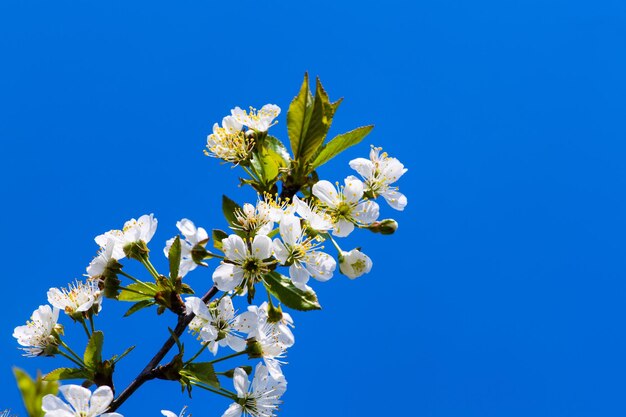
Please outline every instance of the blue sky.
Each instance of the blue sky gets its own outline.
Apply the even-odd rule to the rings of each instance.
[[[161,222],[152,247],[157,266],[165,267],[161,244],[175,233],[175,222],[185,216],[204,226],[225,228],[219,205],[223,191],[241,202],[255,198],[251,190],[236,188],[238,172],[201,155],[208,131],[232,107],[276,103],[285,110],[299,87],[304,71],[320,76],[332,99],[346,97],[332,127],[335,134],[369,123],[377,126],[364,142],[322,168],[319,175],[334,182],[351,173],[347,161],[367,154],[369,143],[382,146],[410,168],[399,184],[410,202],[402,214],[385,207],[383,217],[395,216],[401,228],[391,237],[354,234],[345,245],[362,246],[375,262],[373,273],[353,282],[341,276],[315,286],[324,308],[321,312],[295,313],[297,344],[290,350],[285,371],[290,382],[281,415],[342,417],[378,415],[445,416],[624,416],[625,295],[626,173],[625,78],[626,4],[618,1],[525,1],[315,2],[241,2],[207,6],[194,2],[27,2],[10,0],[0,3],[0,188],[4,294],[0,324],[0,408],[13,408],[23,417],[9,367],[48,371],[64,363],[59,360],[21,358],[11,334],[45,298],[46,290],[80,277],[96,250],[93,237],[141,214],[153,212]],[[106,302],[98,323],[106,331],[105,353],[112,355],[135,343],[138,348],[121,364],[115,378],[119,389],[126,385],[165,338],[174,318],[144,311],[126,320],[120,317],[127,306]],[[156,415],[161,408],[177,410],[187,403],[195,416],[220,416],[228,401],[197,391],[190,402],[175,383],[158,382],[147,384],[121,410],[125,416]],[[200,291],[211,286],[210,270],[189,275],[189,282]],[[65,319],[73,343],[83,343],[82,333]],[[286,140],[284,113],[273,133]]]

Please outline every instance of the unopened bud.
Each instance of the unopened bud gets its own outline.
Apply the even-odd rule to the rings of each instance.
[[[398,227],[398,223],[392,219],[386,219],[374,222],[367,228],[371,231],[375,233],[379,233],[385,235],[389,235],[395,233]]]

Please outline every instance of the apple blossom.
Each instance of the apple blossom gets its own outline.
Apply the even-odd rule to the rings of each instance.
[[[271,239],[263,235],[256,235],[249,246],[240,236],[233,234],[222,240],[222,241],[225,258],[217,269],[213,272],[213,279],[218,289],[222,291],[231,291],[243,284],[244,288],[262,280],[263,275],[269,272],[268,266],[273,262],[266,260],[271,257]]]
[[[204,228],[200,227],[196,227],[192,221],[188,219],[182,219],[175,224],[185,239],[181,243],[181,260],[179,270],[179,274],[182,278],[189,272],[193,270],[197,267],[197,263],[193,260],[192,252],[195,247],[198,246],[204,247],[209,239],[208,234]],[[175,238],[171,238],[166,243],[164,250],[164,255],[168,258],[170,250]]]
[[[224,413],[221,417],[241,417],[242,415],[256,417],[273,417],[281,402],[280,398],[286,390],[286,380],[275,380],[268,372],[267,368],[261,364],[258,364],[255,369],[255,374],[251,386],[246,372],[241,368],[236,368],[233,377],[233,382],[237,395],[237,401],[231,405]]]
[[[246,341],[236,332],[238,328],[233,305],[231,298],[227,296],[218,302],[216,306],[209,308],[200,298],[194,297],[188,297],[185,302],[187,312],[192,312],[196,315],[189,326],[190,330],[198,334],[204,343],[208,343],[209,350],[216,355],[219,346],[228,346],[232,349],[238,352],[246,349]]]
[[[77,281],[68,285],[67,289],[50,288],[47,294],[48,302],[53,306],[65,312],[67,315],[72,316],[78,313],[86,313],[91,310],[96,313],[100,312],[101,308],[102,294],[96,281],[89,280],[85,282]]]
[[[51,394],[46,395],[42,401],[42,409],[45,413],[44,417],[123,417],[120,413],[106,413],[114,397],[111,388],[105,385],[98,388],[92,394],[90,390],[78,385],[67,385],[59,387],[59,390],[69,404],[66,403],[56,396]]]
[[[358,278],[364,274],[369,273],[373,264],[370,258],[359,250],[358,249],[354,249],[348,252],[342,251],[339,258],[340,262],[340,271],[345,275],[352,279]]]
[[[267,132],[270,127],[275,124],[274,120],[281,112],[281,108],[273,104],[266,104],[258,111],[251,107],[249,112],[241,109],[239,106],[231,110],[232,117],[239,123],[246,126],[251,129],[260,132]]]
[[[42,355],[52,355],[54,352],[59,341],[57,333],[57,324],[59,313],[58,307],[53,308],[48,305],[43,305],[34,311],[26,325],[15,327],[13,335],[26,353],[24,356],[31,357]]]

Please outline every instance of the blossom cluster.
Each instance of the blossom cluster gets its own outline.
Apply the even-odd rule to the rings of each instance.
[[[94,317],[102,312],[103,298],[136,302],[127,315],[156,304],[159,314],[168,309],[183,318],[189,318],[188,330],[198,340],[200,351],[189,360],[163,365],[155,377],[179,380],[185,387],[198,386],[233,400],[222,417],[273,417],[288,386],[283,370],[287,352],[295,343],[293,317],[282,308],[319,309],[311,280],[326,282],[339,272],[352,280],[372,271],[373,261],[359,248],[342,250],[339,240],[361,229],[384,234],[394,233],[398,224],[392,219],[380,220],[380,196],[392,209],[403,211],[408,199],[400,192],[396,183],[407,170],[401,162],[376,147],[372,147],[368,158],[355,158],[348,165],[360,176],[348,175],[341,183],[304,175],[315,180],[300,184],[291,195],[280,194],[266,182],[254,184],[272,190],[257,194],[256,201],[240,206],[233,202],[224,207],[230,233],[214,230],[212,234],[185,217],[175,224],[181,235],[166,240],[163,251],[170,264],[170,276],[160,274],[152,263],[148,246],[157,231],[158,222],[152,213],[130,220],[121,227],[99,235],[94,239],[100,249],[87,267],[84,280],[76,280],[65,288],[50,288],[47,294],[48,303],[35,310],[26,325],[15,328],[14,335],[26,356],[63,356],[79,367],[67,379],[95,380],[112,374],[101,373],[106,361],[88,363],[87,352],[82,359],[63,341],[64,329],[58,322],[60,310],[83,327],[91,344],[103,344],[94,325]],[[234,108],[208,136],[205,154],[247,169],[259,154],[268,131],[281,111],[277,105],[267,104],[259,110]],[[112,389],[104,382],[93,392],[82,386],[69,384],[59,388],[67,403],[53,395],[44,396],[42,408],[46,417],[89,416],[118,417]],[[235,392],[222,387],[217,379],[206,381],[207,376],[196,374],[192,365],[205,349],[215,358],[201,364],[211,369],[221,361],[243,355],[256,362],[251,383],[252,366],[238,366],[228,371],[214,373],[231,377]],[[196,269],[209,268],[210,259],[220,259],[211,273],[214,288],[222,294],[216,300],[198,297],[182,279]],[[140,261],[153,280],[145,282],[122,271],[124,258]],[[268,290],[259,293],[268,300],[255,304],[257,286]],[[241,298],[247,299],[247,305],[239,311],[234,304]],[[288,288],[295,301],[281,293],[281,288]],[[165,417],[177,417],[175,412],[162,410]],[[275,183],[279,181],[280,168],[271,179]],[[250,181],[261,179],[257,171]],[[211,240],[218,255],[207,245]],[[216,357],[228,349],[225,357]],[[176,369],[170,374],[162,370]]]

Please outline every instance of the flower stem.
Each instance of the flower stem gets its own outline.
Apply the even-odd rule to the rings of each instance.
[[[154,278],[157,279],[159,278],[159,275],[157,271],[150,261],[148,255],[145,255],[141,257],[141,262]]]
[[[58,353],[83,369],[84,366],[85,365],[79,362],[71,356],[60,350],[59,349]]]
[[[200,384],[193,381],[192,380],[192,385],[193,385],[211,392],[228,398],[234,400],[238,399],[236,394],[226,390],[222,389],[223,390],[218,390],[209,386],[204,384]]]
[[[235,357],[240,356],[247,353],[247,351],[246,350],[242,350],[244,351],[234,353],[230,355],[225,356],[221,358],[216,359],[212,361],[209,362],[213,364],[219,362]]]
[[[208,344],[208,343],[204,343],[197,353],[190,359],[184,363],[187,364],[192,362],[207,348]]]
[[[59,341],[60,345],[64,347],[78,362],[79,365],[84,367],[85,366],[82,358],[75,353],[66,343],[59,339]],[[64,356],[69,357],[61,351],[58,351]]]
[[[89,340],[91,337],[91,333],[90,333],[88,328],[86,324],[84,319],[81,319],[80,322]]]
[[[95,325],[94,321],[93,314],[89,317],[90,325],[90,326],[92,334],[95,332]]]

